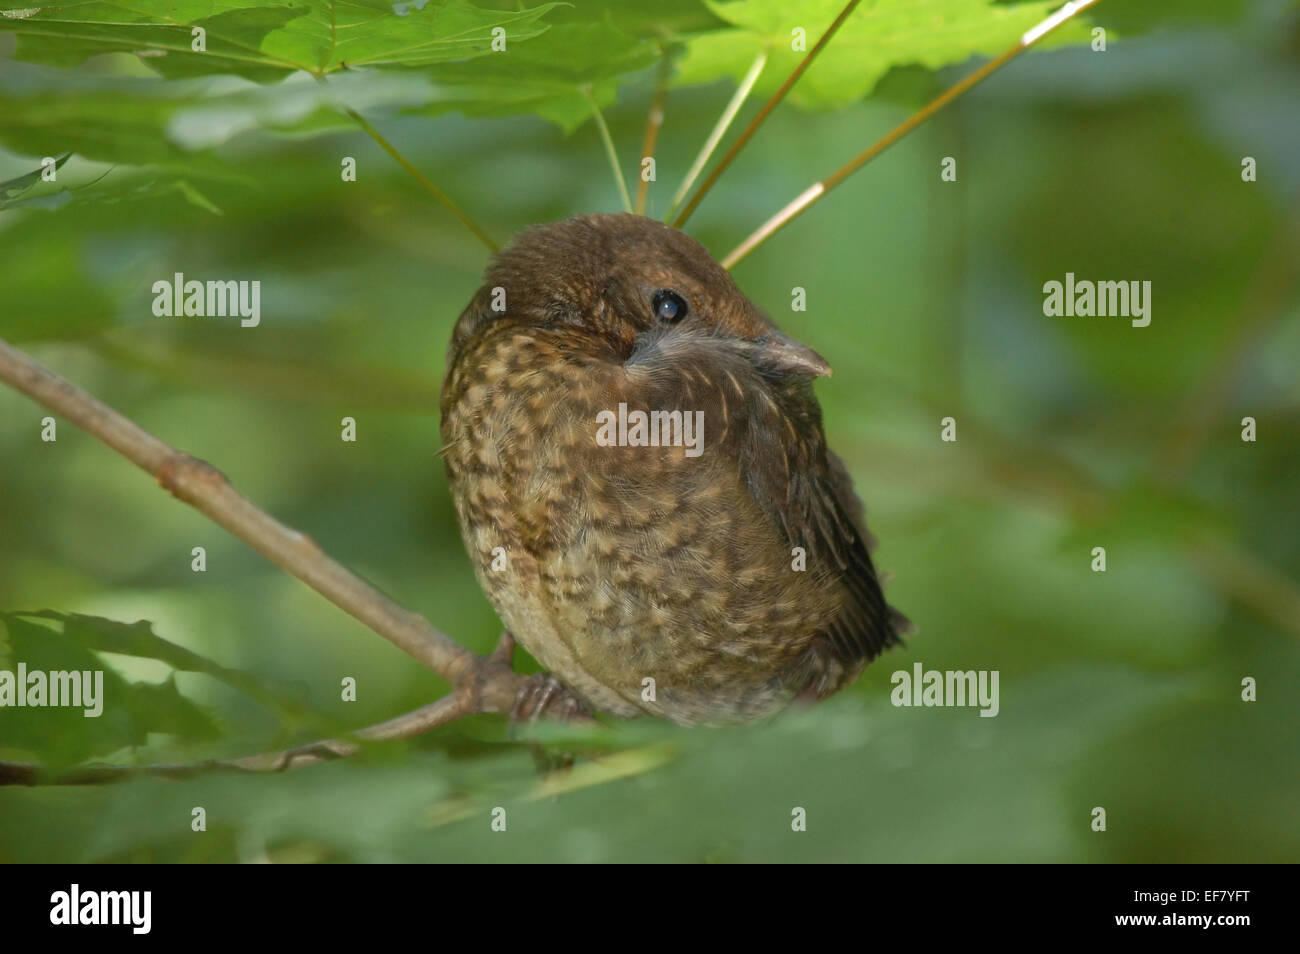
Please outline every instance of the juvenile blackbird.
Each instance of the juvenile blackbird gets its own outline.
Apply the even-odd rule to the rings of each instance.
[[[443,453],[462,533],[480,583],[508,629],[554,675],[533,684],[544,704],[559,699],[622,716],[653,714],[684,724],[746,722],[799,698],[824,698],[849,682],[908,625],[885,601],[868,550],[873,544],[843,463],[827,449],[812,379],[831,372],[821,355],[781,333],[697,241],[652,219],[622,215],[587,215],[525,229],[490,262],[481,288],[454,326],[441,402]]]

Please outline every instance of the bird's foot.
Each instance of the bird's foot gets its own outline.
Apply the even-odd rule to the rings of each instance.
[[[589,706],[555,677],[547,673],[540,673],[529,677],[519,691],[509,718],[512,734],[521,726],[534,725],[542,719],[564,722],[592,720],[592,712]],[[576,758],[571,751],[552,751],[535,741],[529,746],[538,772],[543,775],[572,768]]]
[[[517,694],[510,716],[511,725],[536,723],[543,718],[563,722],[590,719],[593,714],[589,705],[549,673],[539,673],[528,678]]]

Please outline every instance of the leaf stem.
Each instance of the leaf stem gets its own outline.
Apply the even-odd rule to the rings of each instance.
[[[633,205],[620,165],[612,138],[605,120],[590,86],[582,87],[582,92],[589,102],[592,111],[592,115],[598,128],[610,166],[619,190],[622,203],[625,211],[629,213],[633,212]]]
[[[500,246],[449,197],[398,151],[378,130],[356,111],[349,107],[344,107],[345,113],[351,118],[382,148],[427,192],[437,201],[445,207],[482,242],[492,252],[499,252]]]
[[[1072,0],[1054,14],[1023,34],[1016,45],[951,87],[827,178],[810,186],[755,231],[722,260],[723,267],[729,269],[827,193],[863,166],[923,123],[949,103],[974,87],[1077,14],[1094,5],[1100,0]]]
[[[482,675],[483,658],[449,638],[418,614],[404,608],[323,552],[312,539],[276,520],[236,491],[224,474],[210,464],[173,448],[102,402],[51,372],[27,355],[0,339],[0,380],[82,428],[154,477],[165,490],[192,506],[277,565],[455,686]],[[502,674],[484,682],[478,691],[487,711],[501,711],[513,703],[513,694],[522,679]]]
[[[641,149],[641,162],[643,166],[647,158],[653,159],[658,136],[664,120],[664,108],[671,71],[671,54],[669,50],[662,50],[655,90],[652,98]],[[642,169],[638,174],[638,183],[635,210],[636,215],[644,215],[648,196],[649,180]]]
[[[717,122],[674,197],[664,220],[666,222],[671,220],[729,128],[743,104],[748,97],[766,65],[768,57],[767,51],[763,50],[758,54]]]
[[[850,0],[844,8],[794,70],[755,116],[692,198],[686,207],[672,224],[677,228],[682,227],[706,195],[756,132],[858,5],[861,0]]]

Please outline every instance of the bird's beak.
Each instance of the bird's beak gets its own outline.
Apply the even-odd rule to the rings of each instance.
[[[832,369],[826,360],[813,349],[778,331],[774,331],[757,340],[758,348],[764,362],[779,371],[816,377],[832,375]]]

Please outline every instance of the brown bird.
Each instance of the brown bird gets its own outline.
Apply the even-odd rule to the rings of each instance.
[[[581,216],[524,230],[488,265],[485,282],[454,326],[441,402],[443,454],[465,543],[480,583],[509,631],[553,675],[532,681],[515,714],[527,717],[593,708],[621,716],[653,714],[687,725],[756,719],[798,698],[824,698],[849,682],[908,625],[885,601],[868,550],[873,544],[843,463],[828,450],[811,379],[831,372],[818,353],[781,333],[697,241],[655,220],[622,214]]]

